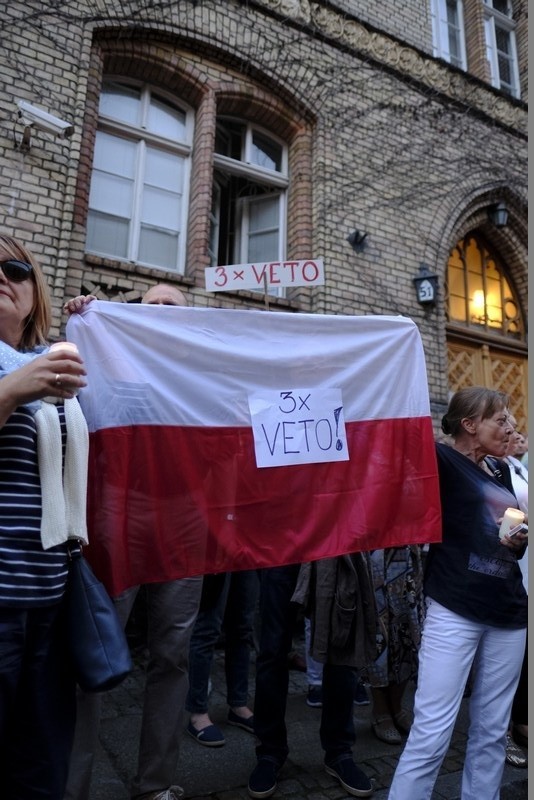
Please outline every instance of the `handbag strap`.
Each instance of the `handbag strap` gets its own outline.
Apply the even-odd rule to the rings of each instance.
[[[82,557],[83,553],[83,541],[76,539],[70,539],[67,543],[67,550],[68,558],[69,562]]]

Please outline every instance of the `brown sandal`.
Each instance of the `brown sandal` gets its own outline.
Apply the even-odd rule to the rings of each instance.
[[[379,740],[389,744],[397,745],[402,743],[401,735],[395,726],[393,720],[389,714],[376,716],[372,722],[372,728],[375,735]]]

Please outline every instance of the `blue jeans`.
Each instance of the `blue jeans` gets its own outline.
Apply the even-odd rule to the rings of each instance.
[[[76,685],[74,676],[69,666],[66,636],[62,616],[62,604],[47,607],[26,609],[0,608],[0,793],[2,797],[24,800],[61,800],[66,784],[76,716]]]
[[[291,602],[299,571],[299,565],[260,569],[260,609],[262,621],[259,652],[256,661],[256,686],[254,710],[255,733],[260,742],[255,749],[258,758],[271,758],[281,767],[289,753],[285,717],[289,679],[288,656],[291,649],[298,606]],[[323,702],[320,731],[321,744],[325,752],[325,762],[330,764],[345,758],[352,758],[352,748],[355,742],[355,733],[352,704],[355,686],[355,672],[351,667],[325,664],[323,670]]]
[[[259,585],[256,570],[231,573],[227,573],[221,593],[212,607],[199,612],[194,627],[190,645],[190,662],[189,689],[186,702],[186,708],[190,713],[201,714],[208,712],[208,691],[209,679],[215,647],[224,625],[225,635],[225,669],[227,692],[227,702],[230,708],[247,706],[248,702],[250,655],[253,642],[253,625]]]

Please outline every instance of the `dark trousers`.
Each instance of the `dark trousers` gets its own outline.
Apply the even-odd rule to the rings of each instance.
[[[528,725],[528,635],[527,640],[519,682],[513,701],[511,718],[513,723],[517,725],[521,724]]]
[[[75,697],[75,682],[69,667],[60,605],[51,607],[21,610],[6,607],[0,610],[0,796],[15,800],[62,800],[67,778],[69,761],[74,732],[76,708]]]
[[[225,636],[225,670],[227,691],[226,698],[230,708],[247,706],[248,701],[250,655],[253,645],[253,628],[258,590],[258,578],[255,570],[249,570],[240,572],[226,573],[220,592],[212,606],[199,610],[193,630],[190,646],[189,689],[185,708],[191,713],[208,713],[208,686],[215,648],[224,624]],[[204,578],[204,587],[210,583],[211,575]]]
[[[256,661],[256,683],[254,709],[255,733],[259,740],[256,750],[257,758],[267,757],[282,765],[289,753],[285,717],[289,679],[288,660],[298,607],[291,602],[299,570],[299,565],[260,569],[260,609],[261,621],[260,646]],[[320,731],[321,744],[325,752],[325,762],[330,764],[339,759],[352,758],[352,748],[355,742],[355,730],[353,720],[353,702],[355,683],[355,671],[349,667],[325,664],[323,672],[323,704]]]

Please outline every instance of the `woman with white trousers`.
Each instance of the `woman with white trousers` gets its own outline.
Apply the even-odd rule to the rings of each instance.
[[[499,524],[507,508],[518,506],[505,463],[488,457],[503,458],[512,432],[507,395],[481,387],[470,387],[459,391],[453,396],[442,422],[443,432],[452,436],[453,445],[436,444],[442,506],[442,543],[430,546],[425,575],[427,610],[419,656],[419,673],[414,705],[414,723],[392,781],[388,800],[430,800],[441,765],[447,752],[469,674],[473,666],[473,682],[470,703],[470,719],[461,793],[461,800],[498,800],[505,759],[506,736],[513,697],[519,678],[525,643],[527,620],[527,599],[518,562],[526,547],[526,534],[499,538]]]

